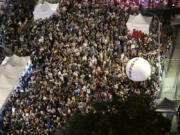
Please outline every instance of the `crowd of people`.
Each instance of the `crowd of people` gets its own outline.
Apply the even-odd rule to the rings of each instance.
[[[20,25],[27,20],[18,18],[17,21],[21,20],[21,22],[12,23],[9,29],[15,32],[19,31],[17,35],[16,33],[7,36],[5,40],[8,41],[14,52],[20,56],[31,55],[32,66],[26,75],[20,79],[20,85],[14,91],[8,102],[3,114],[3,119],[0,123],[3,131],[9,134],[22,134],[26,135],[45,134],[51,134],[57,129],[63,127],[67,120],[73,113],[78,112],[87,113],[90,108],[89,102],[98,100],[107,102],[111,100],[113,93],[120,95],[125,98],[129,92],[139,92],[143,91],[150,94],[155,98],[159,89],[158,71],[159,67],[158,58],[158,46],[157,42],[158,35],[151,33],[147,35],[143,33],[136,35],[132,35],[126,27],[126,23],[130,14],[137,15],[139,11],[131,6],[124,4],[111,5],[85,4],[74,2],[65,1],[60,3],[59,12],[48,19],[35,21],[31,28],[18,30],[19,26],[15,26],[14,24]],[[133,57],[142,57],[149,61],[152,67],[152,74],[150,78],[143,82],[134,82],[129,79],[125,72],[126,63]],[[167,37],[169,44],[163,44],[161,48],[161,53],[165,54],[172,45],[172,41],[171,36]],[[161,58],[165,59],[167,56]],[[16,50],[16,45],[18,46]]]

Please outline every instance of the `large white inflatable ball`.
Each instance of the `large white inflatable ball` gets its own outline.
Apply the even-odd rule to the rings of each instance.
[[[136,57],[128,61],[127,65],[126,66],[126,73],[129,79],[131,79],[133,81],[137,81],[137,82],[141,81],[145,81],[149,76],[150,78],[151,72],[151,67],[148,61],[140,57]]]

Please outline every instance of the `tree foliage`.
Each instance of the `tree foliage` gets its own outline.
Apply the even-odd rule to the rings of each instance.
[[[154,103],[152,99],[149,95],[143,93],[139,94],[132,93],[125,99],[122,98],[118,96],[114,96],[112,101],[110,102],[102,102],[98,101],[94,103],[91,103],[92,107],[91,111],[87,114],[86,115],[79,113],[74,114],[69,120],[67,123],[66,128],[66,135],[164,135],[170,131],[170,120],[164,117],[160,114],[155,111]]]

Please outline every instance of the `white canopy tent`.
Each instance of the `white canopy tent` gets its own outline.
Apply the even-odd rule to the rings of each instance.
[[[54,12],[55,14],[58,8],[59,4],[51,4],[47,2],[43,2],[45,3],[40,3],[36,6],[34,11],[33,14],[34,14],[34,18],[35,20],[48,18],[54,14]]]
[[[147,34],[149,34],[149,30],[152,19],[152,17],[143,16],[140,14],[136,16],[132,15],[130,15],[130,16],[127,23],[126,24],[129,31],[130,29],[131,34],[133,31],[133,29],[139,30]]]
[[[0,66],[0,111],[10,94],[17,83],[28,62],[30,61],[30,57],[19,57],[15,55],[11,56],[13,57],[6,57]]]

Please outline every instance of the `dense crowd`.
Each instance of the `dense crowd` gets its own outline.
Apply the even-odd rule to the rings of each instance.
[[[51,134],[58,128],[63,127],[67,119],[75,112],[87,113],[90,108],[89,102],[97,100],[109,102],[111,100],[113,92],[125,98],[127,94],[133,91],[137,92],[144,91],[155,97],[159,89],[158,74],[158,53],[157,34],[145,34],[139,31],[132,34],[127,30],[126,23],[130,14],[138,15],[138,11],[131,6],[124,4],[110,5],[102,5],[80,4],[77,2],[72,2],[67,1],[61,3],[58,12],[50,18],[45,20],[36,20],[30,29],[23,29],[16,34],[9,35],[9,42],[13,49],[16,42],[18,47],[13,51],[20,56],[31,55],[32,66],[26,75],[20,79],[20,84],[8,101],[7,106],[3,113],[4,115],[2,125],[3,131],[9,134],[22,134],[26,135],[45,134]],[[152,76],[146,81],[137,83],[129,80],[125,73],[125,68],[127,61],[134,57],[142,57],[149,61],[152,67]],[[167,37],[169,43],[161,46],[161,54],[167,53],[172,43],[171,37]],[[18,27],[9,25],[13,32]],[[21,22],[26,22],[24,18]],[[160,59],[166,58],[166,55]]]

